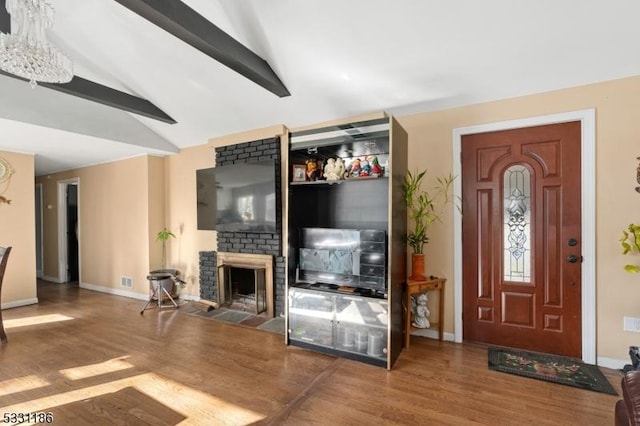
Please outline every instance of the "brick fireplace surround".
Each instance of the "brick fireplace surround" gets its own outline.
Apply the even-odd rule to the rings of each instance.
[[[282,220],[281,161],[281,149],[279,136],[245,143],[215,148],[216,165],[225,165],[275,159],[276,187],[276,233],[217,232],[218,252],[235,253],[260,254],[273,256],[274,262],[273,269],[273,284],[274,314],[278,316],[284,313],[285,292],[285,262],[282,253]],[[200,283],[200,298],[218,302],[217,287],[217,273],[218,257],[216,251],[203,251],[199,253]]]

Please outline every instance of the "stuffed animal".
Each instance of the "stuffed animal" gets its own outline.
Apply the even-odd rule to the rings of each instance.
[[[370,170],[370,174],[371,176],[380,177],[384,175],[384,168],[380,166],[377,156],[373,155],[371,155],[367,157],[367,158],[370,164],[371,169]]]
[[[349,165],[345,174],[345,178],[350,178],[359,177],[361,168],[360,159],[358,158],[354,158]]]
[[[324,171],[324,176],[327,181],[336,181],[341,179],[344,172],[344,164],[340,158],[337,159],[329,158],[325,166]]]
[[[316,159],[311,158],[306,160],[306,181],[315,181],[319,180],[322,176],[322,170],[318,167],[318,163]]]
[[[369,161],[365,158],[361,160],[360,167],[360,171],[359,176],[362,177],[368,177],[370,174],[371,167]]]

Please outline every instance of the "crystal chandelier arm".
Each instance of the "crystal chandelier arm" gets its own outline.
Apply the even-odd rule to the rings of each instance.
[[[47,39],[45,31],[53,25],[54,10],[46,0],[3,0],[4,9],[10,16],[10,32],[0,32],[0,69],[7,72],[29,79],[31,86],[35,87],[38,82],[61,83],[70,81],[73,76],[73,65],[70,59]],[[1,19],[6,20],[6,16]]]

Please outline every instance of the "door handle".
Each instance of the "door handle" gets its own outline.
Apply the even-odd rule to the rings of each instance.
[[[570,263],[576,263],[578,261],[578,257],[575,255],[571,255],[567,256],[567,261]]]
[[[574,247],[572,246],[576,246],[578,242],[577,241],[575,238],[570,238],[567,243],[569,244],[567,245]]]

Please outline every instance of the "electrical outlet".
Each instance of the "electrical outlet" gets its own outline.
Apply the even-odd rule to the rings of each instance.
[[[632,317],[624,317],[623,327],[624,331],[640,332],[640,318]]]
[[[130,277],[122,276],[121,279],[121,286],[129,288],[132,288],[132,278]]]

